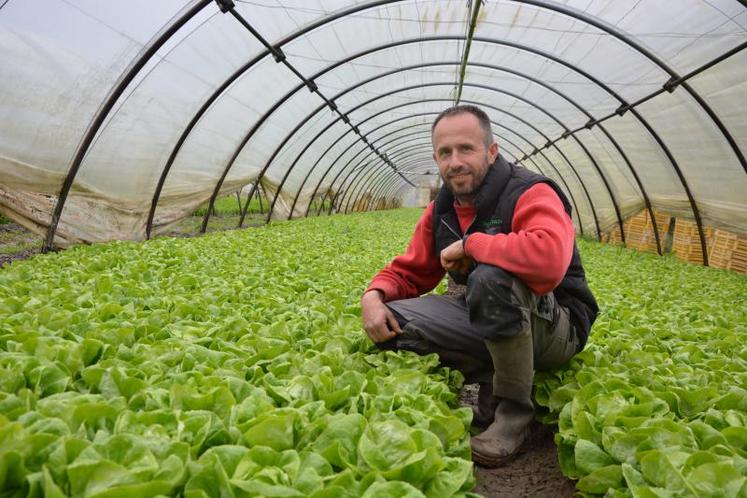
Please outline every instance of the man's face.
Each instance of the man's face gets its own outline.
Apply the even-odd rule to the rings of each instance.
[[[438,166],[440,174],[446,186],[450,190],[460,203],[467,204],[471,203],[487,173],[489,165],[495,161],[498,151],[498,145],[492,140],[490,146],[485,146],[485,135],[476,116],[469,113],[462,113],[452,116],[448,116],[441,119],[433,131],[434,159]]]

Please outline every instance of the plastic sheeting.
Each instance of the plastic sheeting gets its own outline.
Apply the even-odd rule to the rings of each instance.
[[[413,196],[412,189],[432,185],[434,168],[427,134],[435,114],[454,103],[473,5],[462,0],[366,2],[333,1],[237,0],[234,9],[263,39],[281,48],[289,63],[351,119],[347,125],[287,67],[276,62],[257,37],[213,1],[6,0],[0,10],[0,212],[41,233],[46,234],[66,178],[72,181],[56,231],[55,243],[144,238],[152,205],[155,234],[187,215],[216,192],[230,192],[260,180],[274,202],[273,218],[304,216],[312,200],[332,190],[338,210],[377,205],[374,199]],[[747,41],[747,8],[737,0],[533,1],[500,0],[482,3],[470,48],[460,101],[481,104],[493,120],[496,139],[506,157],[556,180],[573,200],[577,230],[595,237],[645,206],[644,194],[657,210],[692,219],[694,205],[705,224],[747,234],[747,175],[743,157],[747,148],[747,51],[742,50],[627,112],[583,130],[585,124],[656,92],[675,74],[683,77]],[[116,99],[111,97],[127,75],[133,76]],[[401,174],[382,161],[374,148],[389,158]],[[152,55],[148,52],[165,35],[165,41]],[[191,9],[196,12],[170,33]],[[75,153],[85,153],[76,171]],[[89,145],[83,141],[88,131],[95,132]]]

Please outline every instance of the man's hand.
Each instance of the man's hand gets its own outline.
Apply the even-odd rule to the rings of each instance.
[[[365,292],[361,299],[361,306],[363,325],[370,339],[375,343],[385,342],[392,339],[397,335],[402,333],[399,325],[391,310],[384,304],[381,293],[378,289]]]
[[[465,253],[462,240],[458,240],[441,251],[440,256],[440,261],[443,268],[447,271],[458,272],[456,273],[466,274],[472,264],[472,260]]]

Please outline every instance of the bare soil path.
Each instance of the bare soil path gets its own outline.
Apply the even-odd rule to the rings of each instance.
[[[555,427],[547,426],[535,421],[530,436],[524,444],[519,455],[505,466],[493,469],[489,469],[476,466],[477,487],[473,490],[488,498],[519,498],[523,497],[542,498],[573,498],[576,483],[563,475],[558,464],[557,448],[553,440]],[[462,402],[466,405],[476,404],[477,385],[466,385],[462,393]]]

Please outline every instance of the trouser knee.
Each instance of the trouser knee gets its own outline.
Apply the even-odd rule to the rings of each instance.
[[[530,318],[529,314],[532,307],[533,293],[521,280],[510,273],[496,266],[484,264],[478,264],[470,274],[467,281],[467,290],[465,296],[469,310],[471,324],[476,328],[485,339],[490,339],[514,336],[529,323]]]
[[[503,296],[505,301],[510,304],[528,307],[532,305],[533,294],[524,282],[519,278],[499,267],[486,264],[478,264],[470,274],[467,281],[467,290],[471,292],[473,302],[482,304],[482,300],[488,300],[491,296],[496,295]],[[492,304],[493,301],[489,301],[484,304]]]

